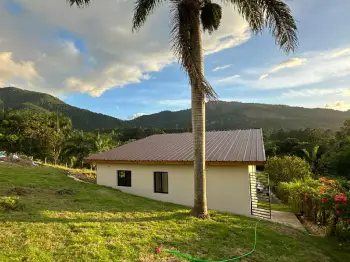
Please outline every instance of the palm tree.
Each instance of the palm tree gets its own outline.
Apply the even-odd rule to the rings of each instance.
[[[69,138],[65,141],[65,145],[63,151],[63,155],[68,159],[74,156],[77,160],[81,167],[82,169],[84,166],[84,160],[87,156],[93,152],[94,143],[91,138],[85,135],[83,131],[74,131]]]
[[[167,2],[171,5],[170,11],[172,22],[171,37],[172,35],[173,50],[183,70],[188,73],[191,86],[192,106],[192,130],[194,138],[194,177],[195,193],[194,206],[192,210],[192,214],[197,217],[204,218],[208,217],[206,193],[205,154],[205,100],[215,100],[217,96],[216,92],[206,80],[204,76],[204,66],[203,51],[201,35],[201,27],[210,34],[219,28],[222,15],[222,9],[220,5],[209,0],[136,0],[135,5],[133,21],[133,31],[138,29],[143,26],[148,16],[159,6]],[[263,31],[265,27],[269,28],[278,45],[286,52],[293,51],[297,45],[297,28],[288,6],[281,0],[221,0],[222,4],[230,5],[236,8],[238,11],[248,23],[252,31],[257,34]],[[71,5],[83,6],[90,3],[91,0],[68,0]]]
[[[302,149],[303,152],[307,161],[309,162],[311,169],[314,174],[317,172],[317,167],[319,154],[318,156],[319,149],[319,145],[315,145],[311,152],[311,153],[304,148],[305,149]]]

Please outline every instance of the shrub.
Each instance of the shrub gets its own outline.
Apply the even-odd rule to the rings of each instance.
[[[281,182],[289,182],[293,181],[297,179],[302,179],[311,175],[310,168],[309,164],[303,159],[295,156],[285,156],[283,157],[272,157],[268,159],[265,168],[265,172],[269,174],[269,176],[272,186],[276,186]]]
[[[337,235],[341,241],[346,241],[350,239],[350,192],[347,186],[343,186],[344,184],[348,185],[349,182],[345,183],[343,180],[338,181],[324,177],[316,180],[309,177],[302,180],[291,182],[283,182],[278,185],[277,192],[278,196],[286,203],[290,205],[306,218],[318,224],[326,226],[329,234]]]
[[[20,203],[19,198],[20,197],[1,197],[0,200],[0,210],[6,212],[19,210],[23,209],[23,204]]]

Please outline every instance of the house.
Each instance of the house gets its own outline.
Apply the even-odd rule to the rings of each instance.
[[[125,192],[157,200],[189,206],[193,205],[194,198],[193,137],[192,133],[178,133],[176,134],[157,134],[124,145],[103,153],[91,155],[88,160],[97,165],[97,184],[113,187]],[[208,208],[215,210],[245,215],[251,215],[251,194],[256,195],[255,187],[251,187],[250,174],[256,172],[256,165],[262,165],[266,162],[262,133],[262,129],[250,129],[248,130],[214,131],[206,133],[206,163]]]

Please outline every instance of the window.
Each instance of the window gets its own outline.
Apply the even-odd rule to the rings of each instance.
[[[131,171],[123,170],[118,170],[117,173],[118,186],[129,187],[131,187]]]
[[[154,192],[157,193],[163,193],[168,194],[168,173],[166,172],[154,172]]]

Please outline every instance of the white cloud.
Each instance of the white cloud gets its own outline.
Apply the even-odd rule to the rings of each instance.
[[[231,83],[237,79],[240,78],[240,75],[235,75],[231,76],[217,80],[216,83],[220,84],[225,83]]]
[[[187,99],[179,99],[175,100],[163,100],[159,101],[160,106],[161,105],[174,106],[189,106],[191,104],[191,100]]]
[[[268,77],[270,75],[268,74],[264,74],[260,76],[259,79],[260,80],[262,80]]]
[[[336,57],[350,54],[350,48],[343,48],[345,49],[340,49],[332,53],[331,57],[334,57],[332,58]]]
[[[213,41],[206,40],[206,37],[204,37],[204,42],[203,40],[204,48],[204,54],[207,55],[213,54],[222,50],[234,47],[242,44],[250,39],[251,35],[247,29],[246,27],[245,30],[247,30],[236,35],[224,35],[218,38],[212,38],[215,40]],[[242,22],[240,23],[244,24],[246,23]],[[213,36],[208,36],[211,37]]]
[[[79,55],[80,51],[76,48],[75,44],[71,41],[64,41],[63,44],[63,48],[65,52],[67,52],[68,55],[74,55],[72,56]]]
[[[4,8],[0,9],[0,23],[1,39],[7,39],[0,44],[0,52],[13,52],[14,61],[32,61],[33,67],[41,78],[24,79],[13,81],[21,87],[54,93],[74,91],[87,93],[97,97],[107,90],[116,87],[122,87],[131,83],[137,83],[149,79],[152,72],[157,72],[175,61],[169,41],[169,5],[163,5],[148,19],[144,27],[137,33],[132,33],[131,26],[134,1],[116,0],[105,0],[102,5],[94,1],[89,7],[80,9],[75,7],[70,8],[66,1],[29,0],[17,0],[26,12],[15,16],[10,14]],[[210,36],[203,35],[204,54],[208,55],[241,44],[249,39],[250,35],[247,31],[248,25],[233,8],[224,8],[222,26]],[[85,44],[83,52],[70,40],[60,38],[60,32],[66,32],[80,39]],[[5,83],[12,83],[13,79],[6,78]]]
[[[345,90],[343,92],[344,97],[345,96],[350,96],[350,88]]]
[[[272,68],[270,72],[276,72],[282,69],[286,68],[290,68],[294,67],[299,66],[305,63],[307,59],[305,58],[293,58],[289,59],[280,63]]]
[[[36,70],[35,65],[33,62],[29,61],[19,61],[17,62],[13,60],[12,53],[10,52],[5,52],[1,53],[0,51],[0,83],[1,85],[5,85],[15,79],[18,78],[29,81],[35,78],[38,78],[38,74]]]
[[[228,85],[237,84],[251,88],[262,89],[266,90],[271,89],[281,89],[288,88],[305,87],[316,84],[331,84],[334,89],[334,82],[341,83],[346,83],[350,81],[350,53],[346,51],[350,48],[345,48],[341,49],[335,49],[322,52],[308,52],[301,54],[299,60],[293,62],[287,66],[285,62],[283,62],[271,68],[252,68],[241,71],[240,78],[230,77],[217,81],[217,83]],[[275,71],[271,73],[271,69]],[[270,72],[269,75],[265,72]],[[339,55],[334,56],[335,53]]]
[[[270,74],[278,72],[280,70],[287,68],[291,68],[299,66],[305,63],[307,59],[305,58],[292,58],[275,65],[269,72],[269,74],[262,74],[259,78],[259,80],[262,80],[268,77]]]
[[[231,64],[227,64],[229,65],[220,66],[213,69],[214,72],[217,71],[226,69],[231,67],[233,65]]]
[[[281,97],[291,98],[298,97],[310,97],[319,96],[332,95],[336,95],[345,96],[346,94],[350,95],[350,89],[348,88],[337,88],[323,89],[315,88],[313,89],[291,90],[290,90],[286,92],[282,93]]]
[[[128,120],[136,119],[137,118],[148,114],[145,113],[137,113],[133,114],[133,115],[128,117]]]
[[[326,104],[325,107],[325,108],[337,110],[344,111],[350,110],[350,103],[347,103],[343,101],[334,101],[336,102],[331,102]]]

